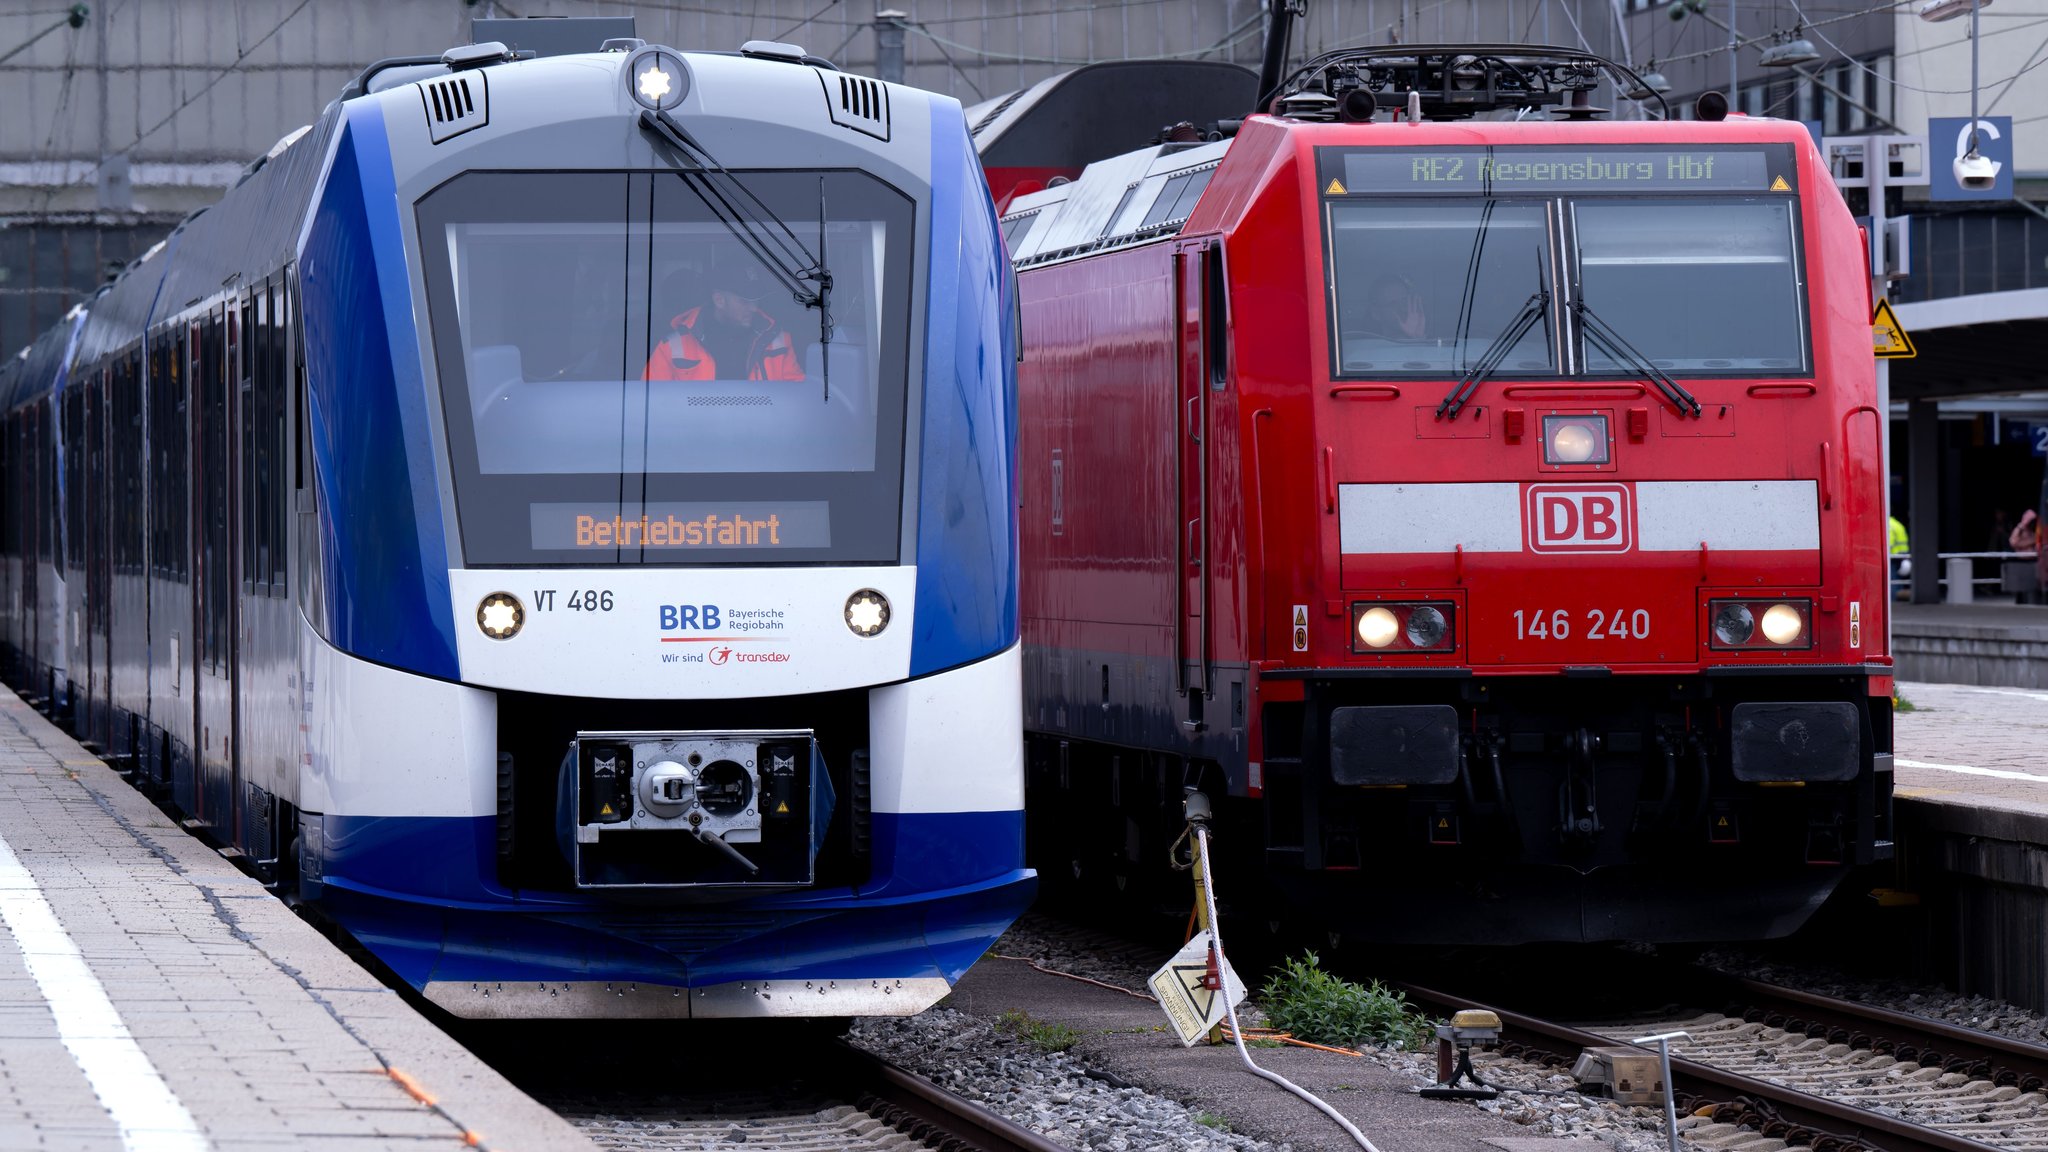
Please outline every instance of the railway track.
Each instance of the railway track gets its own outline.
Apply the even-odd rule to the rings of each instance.
[[[555,1078],[519,1076],[522,1086],[605,1148],[650,1152],[743,1144],[749,1147],[871,1152],[932,1148],[941,1152],[1065,1152],[1061,1145],[950,1093],[880,1057],[840,1040],[805,1051],[755,1054],[733,1061],[710,1049],[658,1059],[637,1069],[616,1067],[592,1077],[588,1068]],[[747,1065],[760,1069],[761,1076],[749,1075]]]
[[[1657,1032],[1684,1030],[1693,1038],[1673,1043],[1673,1078],[1680,1114],[1704,1118],[1684,1133],[1692,1142],[1727,1147],[1746,1128],[1777,1144],[1745,1144],[1748,1152],[1804,1147],[1820,1152],[1983,1152],[1987,1147],[2029,1152],[2048,1150],[2048,1095],[2043,1092],[2048,1050],[1918,1017],[1744,980],[1708,976],[1678,993],[1691,1003],[1720,992],[1732,1011],[1679,1014],[1624,1024],[1571,1024],[1488,1005],[1503,1017],[1505,1056],[1568,1066],[1579,1050]],[[1439,1012],[1474,1006],[1469,999],[1409,983],[1402,986],[1417,1005]]]

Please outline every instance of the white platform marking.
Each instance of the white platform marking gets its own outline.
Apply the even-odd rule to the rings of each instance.
[[[119,1129],[124,1147],[132,1152],[202,1152],[209,1146],[191,1114],[180,1102],[130,1034],[104,990],[29,873],[4,840],[0,838],[0,919],[14,938],[39,991],[49,1005],[61,1039]]]
[[[1897,767],[1936,770],[2002,779],[2048,783],[2048,776],[2013,771],[1982,768],[1972,766],[1950,765],[1895,758],[1893,763]]]
[[[1973,693],[2012,696],[2042,701],[2048,701],[2048,693],[2037,692],[2014,689],[1970,687],[1961,690]]]

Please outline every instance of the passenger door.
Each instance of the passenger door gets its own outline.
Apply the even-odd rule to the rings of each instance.
[[[197,499],[196,568],[196,670],[199,741],[195,753],[197,782],[195,816],[206,825],[232,830],[236,770],[235,683],[237,659],[235,612],[238,582],[236,538],[238,485],[235,474],[236,404],[245,380],[247,302],[241,307],[230,305],[219,319],[220,347],[209,348],[200,378],[196,380],[194,486]]]
[[[1176,300],[1179,350],[1177,424],[1179,513],[1178,615],[1180,687],[1184,696],[1183,725],[1192,731],[1204,727],[1204,707],[1211,688],[1208,600],[1208,395],[1203,318],[1206,244],[1185,245],[1176,254]]]

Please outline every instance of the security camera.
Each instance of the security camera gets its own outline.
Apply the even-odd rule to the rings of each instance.
[[[1996,187],[2001,164],[1973,150],[1953,162],[1953,172],[1957,183],[1963,190],[1976,192],[1989,191]]]

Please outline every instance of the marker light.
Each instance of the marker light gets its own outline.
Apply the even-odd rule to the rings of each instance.
[[[1749,641],[1755,630],[1754,616],[1747,604],[1729,603],[1720,606],[1714,616],[1713,634],[1720,643],[1727,646],[1741,646]]]
[[[670,110],[678,106],[689,90],[689,76],[680,59],[672,50],[658,47],[645,47],[634,53],[628,58],[624,72],[630,94],[640,106],[652,111]]]
[[[1553,465],[1574,464],[1605,464],[1609,462],[1607,421],[1604,415],[1574,415],[1570,416],[1544,416],[1543,426],[1545,463]]]
[[[1782,646],[1791,644],[1799,640],[1804,630],[1804,622],[1799,611],[1790,604],[1779,603],[1772,606],[1763,614],[1761,629],[1766,639],[1774,644]]]
[[[1410,644],[1417,648],[1436,648],[1442,641],[1448,627],[1443,613],[1432,605],[1421,605],[1411,610],[1405,631]]]
[[[1375,606],[1360,614],[1356,625],[1358,638],[1365,644],[1375,649],[1384,648],[1392,644],[1400,631],[1399,623],[1394,613],[1388,608]]]
[[[844,616],[847,625],[855,634],[864,638],[875,636],[885,629],[891,617],[890,605],[886,597],[878,591],[871,589],[861,589],[850,596],[846,602]]]
[[[495,640],[509,640],[522,629],[524,618],[523,607],[518,599],[510,593],[496,592],[486,597],[480,602],[477,612],[477,623],[486,636]]]

